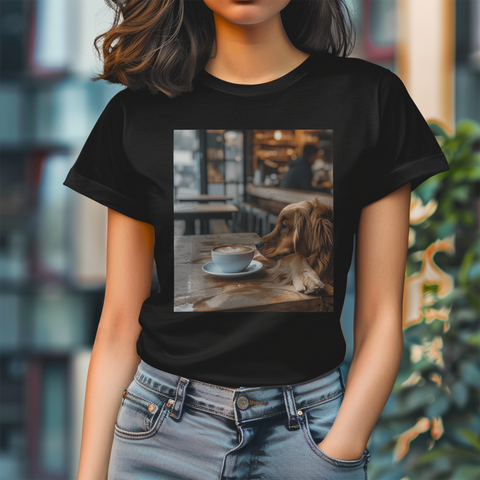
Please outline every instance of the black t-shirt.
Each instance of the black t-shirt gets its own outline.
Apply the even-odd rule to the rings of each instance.
[[[235,84],[221,80],[202,70],[195,77],[193,90],[172,99],[161,93],[152,94],[145,90],[123,89],[110,100],[93,129],[63,184],[104,205],[143,222],[153,225],[155,229],[154,254],[160,289],[143,303],[139,317],[142,330],[137,342],[137,352],[145,362],[162,370],[206,382],[232,387],[288,384],[305,381],[329,372],[341,365],[347,350],[340,321],[344,301],[348,271],[351,264],[354,240],[362,207],[377,200],[410,182],[413,190],[428,177],[450,169],[435,137],[398,76],[388,69],[362,59],[338,57],[329,53],[314,53],[296,68],[278,79],[258,85]],[[197,311],[179,311],[174,309],[175,284],[174,205],[174,131],[183,129],[287,130],[306,129],[330,130],[333,134],[333,192],[334,224],[333,248],[334,280],[333,308],[301,312],[285,309],[261,311],[230,311],[227,302],[224,309]],[[204,282],[209,283],[212,278],[205,273]]]

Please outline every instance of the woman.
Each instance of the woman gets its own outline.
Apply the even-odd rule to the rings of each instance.
[[[410,191],[426,179],[449,168],[438,143],[398,77],[388,69],[357,58],[349,58],[353,30],[343,0],[304,1],[274,0],[130,0],[115,2],[116,22],[103,37],[104,73],[97,78],[126,85],[106,106],[64,183],[71,188],[108,207],[107,270],[105,300],[89,367],[78,480],[107,479],[315,479],[322,478],[365,479],[370,454],[366,446],[373,428],[392,390],[402,355],[402,301],[408,235]],[[173,161],[173,135],[180,129],[332,129],[335,170],[334,209],[335,294],[332,311],[291,312],[284,304],[257,311],[194,311],[194,307],[174,312]],[[355,352],[346,384],[341,367],[345,354],[345,340],[339,323],[356,234],[356,296],[354,326]],[[150,297],[153,259],[156,265],[161,291]],[[294,227],[286,223],[278,227],[283,233]]]

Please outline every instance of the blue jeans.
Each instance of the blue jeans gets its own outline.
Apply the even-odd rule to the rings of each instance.
[[[108,480],[148,480],[171,479],[206,480],[367,480],[367,466],[371,454],[366,448],[361,458],[354,460],[338,460],[324,453],[318,446],[332,426],[344,397],[345,388],[343,374],[340,367],[330,373],[303,383],[276,386],[229,388],[186,378],[154,368],[142,360],[132,381],[124,393],[114,429],[114,436],[109,467]]]

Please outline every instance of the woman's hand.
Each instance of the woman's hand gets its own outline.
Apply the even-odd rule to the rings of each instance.
[[[352,446],[344,442],[335,442],[330,439],[327,435],[318,445],[319,449],[327,455],[335,459],[342,460],[357,460],[361,458],[365,449],[365,447],[359,444],[358,446]]]
[[[343,400],[334,422],[327,435],[318,446],[325,454],[339,460],[355,460],[361,458],[373,429],[392,391],[403,354],[402,308],[408,240],[411,185],[407,184],[381,199],[362,208],[356,241],[355,272],[354,353],[348,371]]]

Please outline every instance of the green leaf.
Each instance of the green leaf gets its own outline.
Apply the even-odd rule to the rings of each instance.
[[[472,362],[466,360],[461,363],[460,368],[460,372],[463,380],[466,384],[471,385],[477,387],[480,385],[480,372],[478,366]]]
[[[480,451],[480,439],[477,434],[471,431],[464,428],[458,428],[457,431],[467,442],[470,445],[475,449]]]
[[[470,333],[467,338],[466,342],[470,345],[476,346],[480,346],[480,331],[475,331],[477,332]]]
[[[456,381],[451,387],[452,399],[455,404],[460,408],[464,408],[468,400],[468,389],[465,384],[460,381]]]
[[[457,122],[455,134],[455,138],[462,138],[462,137],[466,140],[473,140],[480,135],[480,125],[473,120],[464,119]]]
[[[475,262],[471,267],[469,272],[468,275],[469,280],[479,282],[480,276],[480,262]]]
[[[480,299],[476,293],[470,291],[466,291],[465,293],[465,297],[468,301],[469,305],[473,308],[478,312],[480,312]]]
[[[477,451],[470,451],[464,448],[451,446],[446,446],[444,447],[435,448],[430,451],[423,453],[417,460],[418,464],[434,462],[445,457],[450,459],[457,464],[461,462],[479,462],[479,457]]]
[[[476,181],[480,180],[480,155],[479,158],[479,164],[475,164],[470,167],[465,168],[467,175],[467,179],[471,181]]]
[[[447,138],[449,137],[448,133],[440,126],[440,124],[434,121],[429,121],[428,124],[430,128],[436,137],[440,137]]]
[[[465,285],[467,283],[468,279],[468,273],[471,266],[474,260],[474,257],[475,253],[472,247],[470,247],[468,251],[465,253],[460,267],[459,276],[459,280],[461,285]]]
[[[450,480],[478,480],[480,477],[480,465],[472,465],[470,466],[461,466],[457,469],[453,475]]]
[[[452,190],[452,198],[455,200],[462,202],[469,200],[470,190],[467,185],[462,185],[457,187]]]

